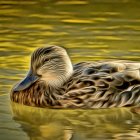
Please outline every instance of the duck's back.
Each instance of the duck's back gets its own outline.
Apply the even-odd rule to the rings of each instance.
[[[101,108],[116,107],[129,106],[136,105],[140,103],[140,65],[139,63],[124,61],[109,61],[107,62],[103,62],[89,63],[85,62],[76,64],[74,66],[74,73],[70,80],[64,85],[65,89],[64,99],[60,101],[60,102],[63,107],[84,108]]]

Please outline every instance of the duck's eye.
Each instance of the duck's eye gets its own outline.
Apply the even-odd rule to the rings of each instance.
[[[49,60],[51,59],[48,58],[44,59],[44,63],[51,61]]]

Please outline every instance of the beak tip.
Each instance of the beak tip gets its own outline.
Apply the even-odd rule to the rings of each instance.
[[[18,83],[13,87],[12,92],[24,91],[22,90],[26,89],[39,79],[39,77],[38,76],[29,74],[29,75],[26,76],[25,79],[24,79]]]
[[[23,90],[19,88],[19,84],[17,84],[12,88],[12,92],[17,92]]]

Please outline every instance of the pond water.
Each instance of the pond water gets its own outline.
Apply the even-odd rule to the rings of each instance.
[[[9,96],[10,89],[19,79],[23,78],[29,67],[30,55],[35,48],[50,44],[64,46],[68,51],[73,63],[84,61],[93,61],[109,59],[123,59],[139,61],[140,57],[140,0],[57,0],[0,0],[0,140],[80,140],[103,140],[107,139],[120,140],[140,140],[140,115],[131,113],[129,108],[95,110],[59,110],[43,109],[24,106],[12,103],[10,103]]]

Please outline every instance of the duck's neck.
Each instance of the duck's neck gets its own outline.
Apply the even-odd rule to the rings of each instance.
[[[59,71],[57,74],[56,72],[46,76],[44,75],[41,80],[45,81],[46,82],[46,86],[48,86],[52,89],[59,89],[60,88],[69,80],[73,73],[73,69],[72,64],[70,64],[68,63],[65,69],[65,71],[64,69],[61,73],[59,69]]]

